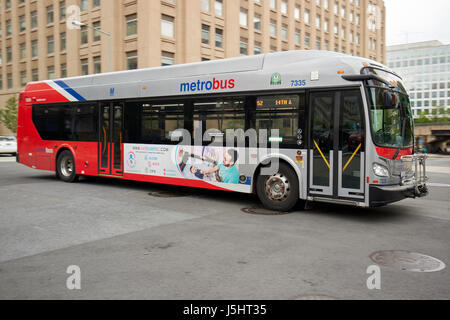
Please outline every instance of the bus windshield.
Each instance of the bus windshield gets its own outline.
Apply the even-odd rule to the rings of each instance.
[[[370,113],[372,130],[375,144],[382,147],[399,148],[407,148],[413,146],[413,118],[409,98],[404,87],[399,78],[394,75],[384,71],[371,69],[370,72],[375,73],[394,85],[391,87],[384,83],[376,80],[370,81],[368,86]],[[393,102],[391,105],[387,106],[384,98],[386,94],[392,96]]]

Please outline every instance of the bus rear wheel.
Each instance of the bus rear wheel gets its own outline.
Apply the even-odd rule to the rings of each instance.
[[[291,210],[297,203],[299,199],[299,185],[297,176],[293,169],[287,164],[280,162],[278,172],[270,176],[260,175],[257,180],[257,194],[260,200],[265,207],[271,210],[285,212]]]
[[[72,182],[76,182],[78,179],[78,175],[76,175],[75,161],[73,155],[69,150],[64,150],[66,151],[61,152],[58,157],[56,163],[56,174],[59,179],[65,182],[72,183]]]

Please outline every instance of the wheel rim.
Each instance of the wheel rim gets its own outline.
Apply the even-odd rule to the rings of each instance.
[[[74,168],[73,160],[69,157],[65,155],[61,161],[61,173],[66,177],[68,177],[72,175]]]
[[[290,193],[290,188],[289,181],[286,176],[282,175],[281,173],[277,173],[266,180],[265,187],[265,191],[268,198],[273,201],[278,201],[282,202],[288,198]]]

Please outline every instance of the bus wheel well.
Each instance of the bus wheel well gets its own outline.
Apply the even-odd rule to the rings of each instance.
[[[256,194],[257,179],[260,174],[261,170],[262,167],[269,166],[269,165],[270,161],[274,160],[278,160],[280,163],[284,163],[293,169],[294,172],[297,177],[297,179],[299,179],[298,175],[294,168],[290,163],[285,160],[281,158],[271,158],[266,160],[267,161],[269,161],[269,163],[267,164],[260,163],[254,172],[252,181],[253,181],[252,193]]]

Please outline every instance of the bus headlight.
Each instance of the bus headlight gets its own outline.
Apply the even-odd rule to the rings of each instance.
[[[390,175],[389,171],[386,167],[381,165],[377,163],[374,163],[373,166],[373,170],[374,174],[380,177],[389,177]]]

